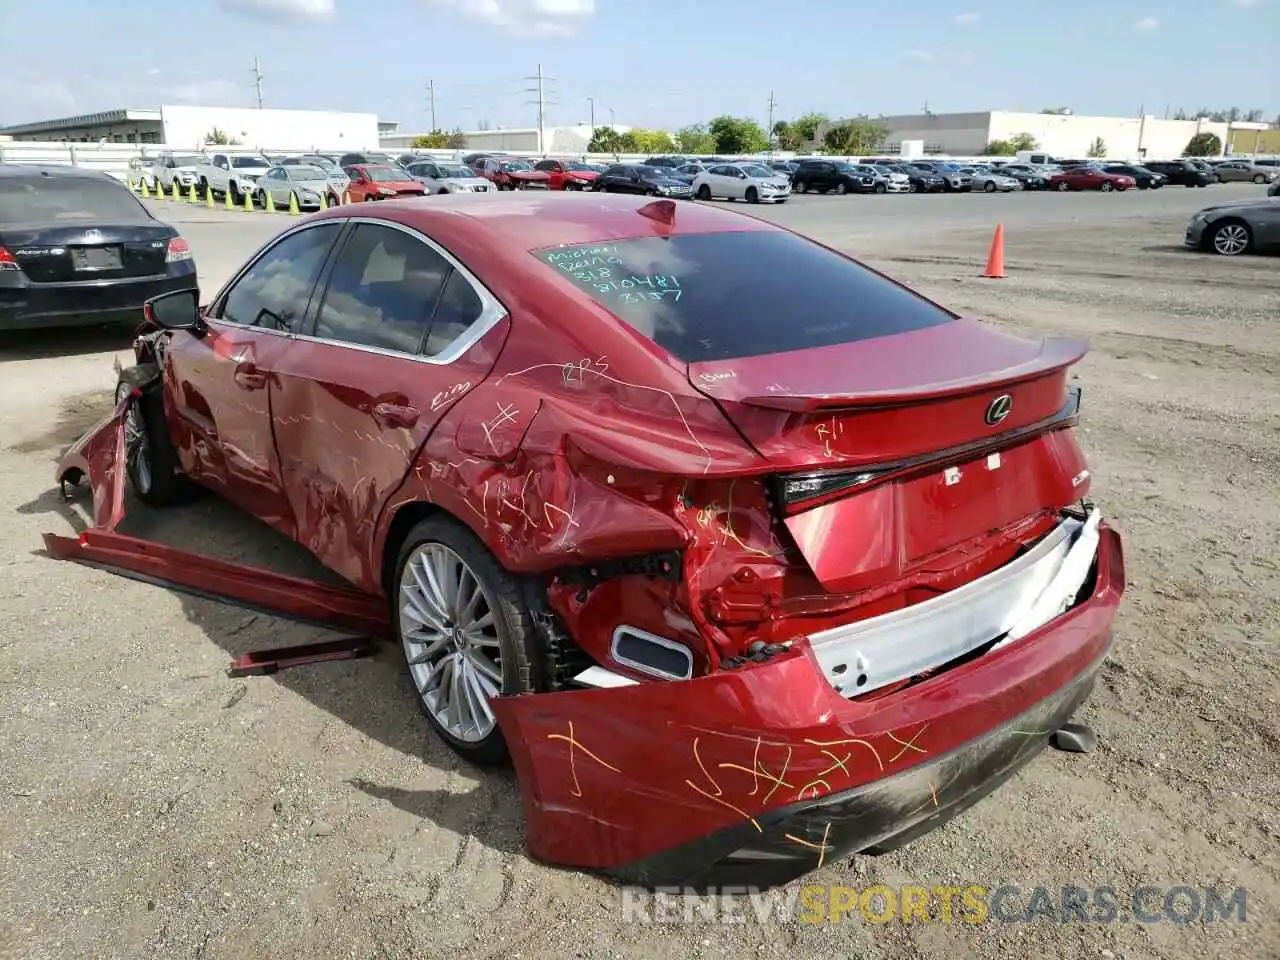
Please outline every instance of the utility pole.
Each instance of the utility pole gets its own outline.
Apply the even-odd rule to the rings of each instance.
[[[774,136],[774,122],[773,120],[776,103],[773,90],[770,90],[768,104],[768,123],[766,132],[769,144],[772,147]]]
[[[434,80],[430,80],[428,85],[430,102],[431,118],[431,132],[439,131],[439,127],[437,119],[436,96],[434,84]]]
[[[609,109],[610,121],[610,127],[612,130],[615,126],[615,112],[614,108],[610,107]]]
[[[255,82],[257,105],[257,109],[263,109],[264,105],[263,92],[263,81],[264,77],[260,67],[260,63],[259,58],[255,56],[254,61],[253,73]]]
[[[1139,124],[1137,150],[1139,163],[1145,158],[1146,152],[1143,145],[1145,129],[1145,104],[1141,104],[1139,110]]]
[[[589,104],[590,116],[590,125],[593,132],[595,128],[595,98],[591,97],[587,98]]]
[[[528,81],[536,81],[536,87],[525,90],[529,93],[536,93],[536,103],[538,111],[537,138],[537,151],[540,155],[544,153],[545,125],[545,108],[546,104],[545,91],[545,82],[556,78],[543,75],[541,64],[538,64],[536,76],[523,78]]]

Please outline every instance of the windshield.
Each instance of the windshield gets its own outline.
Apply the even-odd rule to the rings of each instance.
[[[179,167],[197,166],[205,163],[205,158],[195,155],[179,155],[172,158],[174,166]]]
[[[327,179],[327,174],[321,168],[314,166],[296,165],[291,167],[286,168],[292,178],[298,180],[320,180]]]
[[[856,171],[853,165],[845,163],[836,163],[836,168],[839,172],[846,173],[852,173]]]
[[[331,174],[341,172],[339,167],[334,162],[322,157],[305,157],[290,162],[300,165],[305,165],[317,167]]]
[[[649,165],[637,165],[636,167],[642,175],[652,178],[665,179],[670,179],[671,170],[666,168]]]
[[[462,179],[465,178],[476,178],[475,172],[469,168],[461,165],[455,165],[437,164],[437,169],[441,177]]]
[[[371,180],[375,182],[396,182],[405,180],[406,175],[400,171],[391,167],[385,166],[366,166],[364,170]]]
[[[564,166],[565,170],[569,171],[592,172],[593,168],[586,163],[570,161],[565,161]]]
[[[0,178],[0,224],[45,224],[84,221],[99,223],[129,224],[150,223],[153,219],[129,190],[118,183],[78,177],[34,177],[20,179]]]
[[[753,230],[749,231],[639,238],[610,243],[563,246],[533,251],[533,255],[597,303],[680,360],[692,363],[755,356],[824,346],[896,334],[951,322],[953,315],[849,259],[800,236],[783,231]]]
[[[758,178],[771,178],[777,176],[776,172],[760,165],[748,164],[740,167],[748,176]]]
[[[518,161],[503,161],[500,168],[505,172],[525,172],[532,171],[532,167],[528,162]]]
[[[240,156],[231,158],[232,167],[241,169],[246,168],[265,168],[271,165],[265,158],[255,157]]]

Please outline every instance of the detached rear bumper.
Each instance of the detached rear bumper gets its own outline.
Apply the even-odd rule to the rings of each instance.
[[[1111,642],[1111,625],[1125,585],[1119,535],[1102,525],[1086,599],[1034,632],[912,686],[874,699],[847,700],[832,687],[807,640],[771,661],[688,680],[499,699],[491,703],[512,753],[522,787],[530,852],[543,861],[597,869],[629,882],[657,886],[771,885],[786,882],[850,852],[890,847],[932,829],[984,796],[1037,755],[1052,734],[1088,695]]]

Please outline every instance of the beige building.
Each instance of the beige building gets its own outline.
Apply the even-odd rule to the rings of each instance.
[[[1099,137],[1104,142],[1107,157],[1119,159],[1160,159],[1180,156],[1190,138],[1200,132],[1215,133],[1225,144],[1230,124],[1202,120],[1180,121],[1152,117],[1110,117],[992,111],[971,113],[903,115],[876,118],[890,128],[890,135],[883,149],[887,152],[897,152],[904,141],[923,141],[925,153],[958,156],[977,156],[994,140],[1007,140],[1024,133],[1035,139],[1038,149],[1062,158],[1084,157]],[[819,139],[828,127],[841,122],[837,121],[818,130]]]

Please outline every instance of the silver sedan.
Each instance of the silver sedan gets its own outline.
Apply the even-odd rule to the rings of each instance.
[[[714,198],[743,199],[753,203],[762,202],[784,203],[791,195],[791,186],[789,178],[759,164],[751,163],[713,165],[695,176],[691,186],[693,196],[699,200],[709,200]]]
[[[965,168],[960,172],[968,174],[972,177],[972,184],[971,189],[975,191],[981,190],[985,192],[1010,192],[1023,189],[1023,183],[1016,178],[989,169],[979,168]]]
[[[479,176],[469,167],[458,163],[430,160],[418,160],[408,164],[406,169],[410,176],[424,184],[428,193],[435,194],[460,193],[495,193],[493,185],[488,179]]]
[[[257,186],[262,201],[265,206],[268,195],[274,206],[288,206],[292,197],[296,197],[299,209],[319,209],[323,204],[332,205],[341,201],[342,194],[348,183],[347,177],[338,178],[317,167],[294,165],[277,165],[270,168],[260,179]]]

